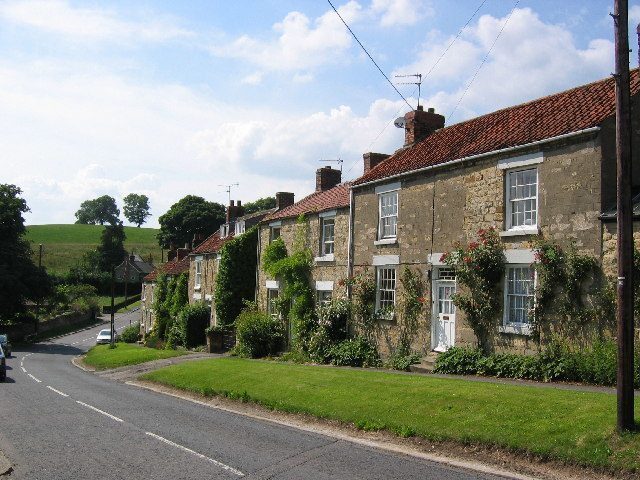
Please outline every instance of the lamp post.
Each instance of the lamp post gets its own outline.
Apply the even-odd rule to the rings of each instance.
[[[115,310],[114,306],[115,282],[115,267],[112,267],[111,284],[111,302],[110,317],[111,329],[110,348],[114,348],[115,334],[115,327],[114,320],[115,314],[114,310]]]

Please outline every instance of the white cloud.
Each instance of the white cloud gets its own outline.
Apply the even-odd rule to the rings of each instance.
[[[263,77],[263,73],[261,72],[255,72],[242,78],[241,81],[242,84],[255,85],[259,85],[262,81]]]
[[[340,54],[352,46],[351,36],[333,10],[331,10],[312,21],[302,12],[289,12],[283,20],[273,26],[273,31],[277,34],[277,38],[266,41],[260,40],[244,35],[227,45],[210,47],[212,54],[222,57],[243,59],[268,71],[298,71],[312,69],[340,58]],[[355,0],[337,8],[347,23],[351,24],[361,17],[362,8]]]
[[[629,10],[629,19],[633,26],[637,26],[638,23],[640,23],[640,5],[632,5]],[[635,29],[630,29],[631,38],[632,37]]]
[[[293,78],[292,81],[295,83],[302,84],[311,82],[314,78],[312,74],[308,73],[296,73]]]
[[[192,35],[190,32],[175,25],[169,18],[153,18],[138,22],[121,20],[115,12],[109,10],[97,8],[74,8],[66,0],[27,0],[25,1],[9,1],[0,5],[0,17],[15,24],[21,25],[56,34],[88,40],[107,40],[119,42],[126,40],[142,40],[155,42]]]
[[[447,123],[512,105],[604,77],[611,71],[613,59],[613,43],[605,39],[593,39],[584,50],[577,46],[571,32],[561,26],[543,22],[535,12],[528,8],[515,10],[510,20],[477,77],[466,93],[453,119],[447,119]],[[499,33],[506,19],[484,14],[477,22],[466,29],[458,40],[441,61],[431,75],[425,79],[427,103],[446,115],[452,110],[461,97],[466,86]],[[416,62],[397,70],[401,72],[428,70],[452,39],[448,38],[438,42],[428,42],[419,54]]]
[[[429,2],[425,0],[373,0],[371,7],[372,14],[380,15],[380,25],[384,27],[414,25],[426,17],[433,15],[434,11]]]

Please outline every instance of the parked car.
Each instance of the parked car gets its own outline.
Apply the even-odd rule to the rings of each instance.
[[[6,357],[11,357],[11,345],[9,342],[8,335],[4,334],[0,334],[0,345],[5,353]]]
[[[6,379],[6,361],[4,351],[3,352],[1,345],[0,347],[0,381],[4,382]]]
[[[109,329],[102,329],[98,334],[96,340],[96,345],[103,344],[109,344],[111,341],[111,330]],[[117,333],[115,331],[114,333],[114,342],[117,341],[118,337]]]

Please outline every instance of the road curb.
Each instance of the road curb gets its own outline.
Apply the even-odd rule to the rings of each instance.
[[[3,476],[11,473],[13,469],[13,467],[11,463],[1,450],[0,451],[0,476]]]
[[[390,444],[384,442],[359,438],[334,429],[306,425],[301,422],[287,421],[250,413],[223,406],[210,404],[173,391],[155,387],[146,383],[134,381],[127,381],[126,384],[184,400],[207,407],[238,415],[272,423],[312,433],[319,434],[360,445],[413,457],[466,470],[517,480],[537,480],[539,478],[504,470],[477,462],[455,459],[448,457],[422,452],[417,450]]]

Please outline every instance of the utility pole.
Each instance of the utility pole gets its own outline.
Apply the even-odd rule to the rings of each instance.
[[[36,336],[38,335],[39,331],[39,327],[40,305],[40,300],[38,299],[36,303],[36,307],[34,327],[34,332]],[[42,267],[43,245],[44,244],[39,244],[39,251],[38,270],[41,271]]]
[[[633,243],[631,189],[631,134],[628,17],[628,0],[614,0],[615,54],[616,73],[614,75],[616,82],[616,143],[617,165],[617,268],[618,272],[617,285],[617,344],[618,348],[617,369],[617,430],[622,431],[635,429],[634,412],[633,336],[634,330],[633,305]]]
[[[111,331],[110,348],[114,348],[115,327],[114,320],[114,314],[115,316],[114,307],[115,281],[115,267],[112,267],[111,278],[111,306],[110,315]]]

